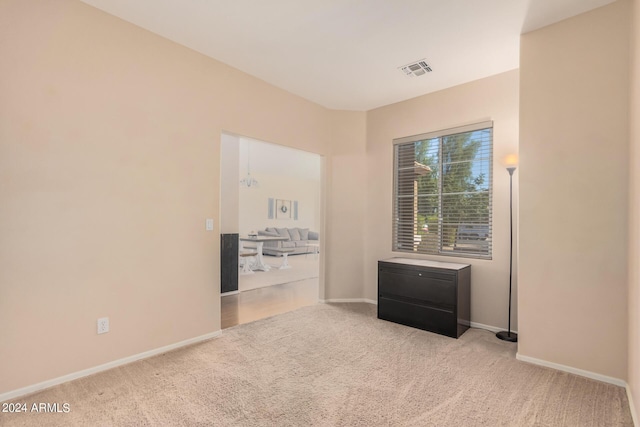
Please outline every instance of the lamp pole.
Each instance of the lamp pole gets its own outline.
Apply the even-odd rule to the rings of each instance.
[[[510,177],[510,258],[509,281],[509,293],[508,326],[508,331],[501,331],[496,333],[496,337],[502,340],[510,342],[517,342],[517,334],[512,332],[511,331],[511,317],[512,295],[512,278],[513,256],[513,221],[512,182],[513,174],[516,168],[517,167],[507,167]]]

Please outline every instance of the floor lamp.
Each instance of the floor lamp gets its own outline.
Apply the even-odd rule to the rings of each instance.
[[[512,186],[513,174],[516,168],[515,166],[508,166],[507,170],[510,176],[510,258],[509,281],[509,305],[508,331],[501,331],[496,333],[496,337],[502,340],[510,342],[517,342],[517,334],[511,331],[511,317],[512,295],[512,278],[513,256],[513,210],[512,195],[513,191]]]

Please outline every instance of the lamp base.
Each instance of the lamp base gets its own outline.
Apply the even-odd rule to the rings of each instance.
[[[496,333],[496,337],[502,340],[510,342],[517,342],[517,334],[513,332],[503,331],[499,331],[501,332]]]

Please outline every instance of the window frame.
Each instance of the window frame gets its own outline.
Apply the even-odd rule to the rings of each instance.
[[[491,260],[493,256],[493,171],[494,128],[493,121],[489,120],[476,123],[405,137],[394,139],[392,147],[393,177],[392,202],[392,252],[409,253],[420,255],[430,255]],[[442,158],[442,138],[466,133],[490,129],[490,137],[488,151],[488,217],[487,248],[487,252],[459,251],[444,249],[442,224],[443,198],[443,182],[442,170],[444,162]],[[439,184],[437,194],[430,194],[438,197],[438,215],[439,221],[437,235],[437,248],[429,250],[429,246],[419,251],[419,243],[411,249],[401,249],[402,244],[399,240],[399,236],[407,233],[399,232],[400,218],[399,210],[401,203],[399,197],[399,168],[401,162],[399,158],[399,146],[406,146],[430,139],[440,139],[438,151]],[[415,231],[418,225],[418,219],[413,217]],[[414,230],[414,243],[417,235]],[[458,222],[458,227],[464,224]],[[473,161],[472,158],[464,161]],[[419,193],[415,193],[417,198]]]

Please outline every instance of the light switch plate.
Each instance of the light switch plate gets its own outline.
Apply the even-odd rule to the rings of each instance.
[[[206,219],[206,231],[213,231],[214,229],[214,220],[212,219]]]

